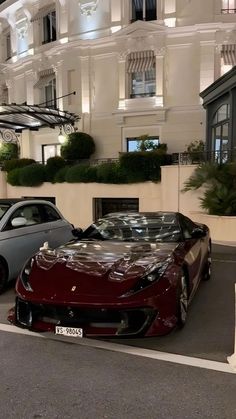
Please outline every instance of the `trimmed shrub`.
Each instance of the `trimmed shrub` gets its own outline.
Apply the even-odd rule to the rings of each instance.
[[[66,162],[63,158],[59,156],[55,156],[48,159],[45,167],[46,179],[46,181],[54,183],[54,179],[56,174],[58,171],[66,166]]]
[[[4,161],[2,169],[4,171],[9,172],[14,169],[17,168],[21,168],[32,164],[37,162],[33,159],[27,158],[22,158],[20,159],[12,159]]]
[[[20,168],[15,168],[7,173],[7,181],[10,185],[15,186],[20,186],[20,173],[22,169]]]
[[[97,182],[97,167],[95,166],[91,166],[82,164],[78,164],[69,168],[66,174],[66,181],[70,183],[82,182],[86,183],[93,182]]]
[[[109,163],[104,163],[97,166],[97,181],[101,183],[120,184],[124,183],[128,183],[128,180],[126,171],[121,167],[119,163],[113,162]]]
[[[66,160],[70,162],[70,161],[74,161],[83,159],[87,159],[94,153],[95,149],[95,144],[93,138],[89,135],[85,133],[81,132],[75,132],[68,135],[68,137],[67,142],[61,146],[61,156]]]
[[[160,181],[161,177],[161,166],[167,165],[171,164],[171,155],[166,154],[164,150],[155,150],[157,151],[141,152],[134,152],[122,153],[120,156],[120,162],[121,168],[127,172],[129,180],[134,182],[151,181]]]
[[[9,159],[14,159],[18,158],[19,153],[19,149],[17,144],[15,143],[2,143],[0,149],[0,161],[11,160]]]
[[[67,172],[70,168],[70,166],[66,166],[62,168],[57,171],[54,177],[54,182],[57,183],[61,183],[66,182],[66,176]]]
[[[20,185],[23,186],[38,186],[42,184],[45,180],[46,177],[44,165],[36,163],[31,165],[21,168],[19,172],[19,177]]]

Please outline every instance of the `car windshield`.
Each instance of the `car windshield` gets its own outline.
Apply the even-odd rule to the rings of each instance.
[[[2,205],[0,202],[0,220],[7,211],[10,207],[11,205],[6,203],[2,203]]]
[[[157,213],[156,215],[151,213],[150,215],[144,214],[133,215],[129,214],[115,215],[111,215],[98,220],[85,230],[82,235],[82,239],[110,240],[123,241],[139,241],[162,242],[177,242],[181,240],[181,230],[177,219],[176,214],[162,213],[164,214]]]

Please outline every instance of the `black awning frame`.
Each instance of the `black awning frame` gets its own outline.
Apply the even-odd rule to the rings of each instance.
[[[0,129],[11,129],[19,133],[23,130],[28,129],[32,131],[38,130],[41,128],[48,127],[53,129],[57,126],[64,126],[69,125],[73,126],[76,121],[80,119],[78,115],[52,107],[47,107],[40,105],[16,104],[15,103],[9,104],[0,104]]]

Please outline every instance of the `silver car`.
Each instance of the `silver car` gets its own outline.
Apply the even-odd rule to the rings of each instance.
[[[48,242],[49,246],[53,248],[72,240],[74,237],[72,232],[74,227],[62,215],[55,205],[48,201],[36,199],[0,199],[0,294],[7,282],[17,277],[21,269],[27,260],[42,246],[44,242]]]

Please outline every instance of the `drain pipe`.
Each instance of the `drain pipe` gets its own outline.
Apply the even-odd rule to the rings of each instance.
[[[234,348],[234,352],[231,356],[227,357],[227,360],[230,365],[235,372],[236,374],[236,282],[235,285],[235,335]]]

